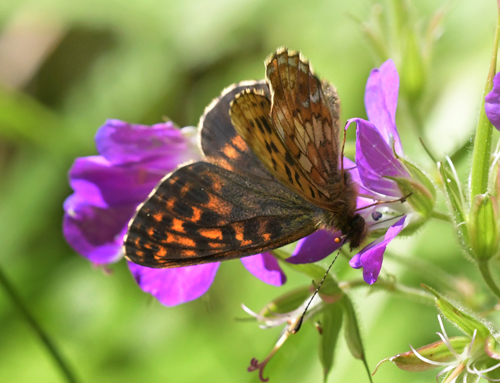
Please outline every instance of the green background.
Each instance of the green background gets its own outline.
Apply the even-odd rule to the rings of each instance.
[[[246,79],[258,79],[264,76],[263,60],[280,45],[304,52],[320,76],[336,84],[342,101],[343,118],[366,117],[363,102],[364,88],[370,69],[383,63],[365,38],[356,19],[369,20],[374,3],[368,0],[280,1],[253,0],[119,1],[16,0],[0,2],[0,265],[27,304],[67,358],[81,382],[258,382],[258,374],[245,372],[252,357],[262,360],[273,346],[281,329],[260,330],[255,323],[234,320],[245,317],[241,302],[256,311],[285,291],[310,282],[307,278],[288,271],[289,281],[282,289],[266,285],[247,273],[239,261],[224,262],[209,293],[196,301],[176,307],[163,307],[136,286],[123,261],[111,266],[109,275],[74,253],[61,236],[62,203],[71,192],[65,176],[75,157],[95,154],[93,138],[98,127],[108,118],[153,125],[167,115],[180,126],[196,125],[206,105],[228,85]],[[449,2],[440,29],[442,34],[434,49],[421,108],[424,129],[420,134],[439,157],[464,145],[472,134],[489,63],[496,19],[495,0],[459,1]],[[430,271],[437,266],[450,274],[452,288],[444,291],[460,301],[483,307],[491,305],[473,264],[462,255],[449,225],[432,221],[413,237],[393,242],[388,249],[400,259],[386,258],[382,276],[393,275],[404,283],[416,287],[423,282],[434,286],[440,283]],[[387,357],[437,340],[438,323],[435,309],[401,297],[362,288],[353,292],[370,367]],[[63,378],[39,341],[4,293],[0,289],[0,382],[63,382]],[[288,341],[264,372],[274,382],[322,382],[322,370],[317,356],[318,334],[309,322]],[[352,358],[342,338],[329,382],[368,382],[362,363]],[[425,166],[434,174],[411,126],[408,103],[401,103],[397,117],[405,151],[412,160]],[[433,382],[437,370],[419,374],[402,371],[387,363],[374,375],[374,382]],[[444,2],[421,0],[408,3],[416,26],[423,26]],[[359,278],[362,272],[351,270],[343,258],[334,267],[339,279]],[[398,1],[381,3],[390,12]],[[459,168],[466,170],[470,159],[463,158]],[[407,267],[408,260],[418,260],[418,266]],[[456,333],[448,323],[449,334]]]

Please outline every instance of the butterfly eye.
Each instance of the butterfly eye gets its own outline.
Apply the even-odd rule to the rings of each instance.
[[[365,221],[363,217],[358,214],[356,214],[353,218],[351,222],[352,228],[352,230],[356,232],[358,231],[362,231],[365,226]]]

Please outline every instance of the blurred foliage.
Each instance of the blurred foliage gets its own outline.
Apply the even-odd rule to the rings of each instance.
[[[309,282],[307,278],[289,273],[289,282],[281,289],[265,285],[246,272],[238,260],[224,263],[210,292],[200,300],[169,309],[160,305],[137,288],[123,261],[113,266],[111,276],[94,267],[70,249],[61,236],[62,202],[71,192],[65,176],[75,157],[95,154],[93,135],[107,117],[152,125],[167,115],[180,126],[196,124],[206,105],[231,83],[264,76],[263,60],[280,45],[299,50],[312,62],[317,73],[337,85],[342,102],[344,119],[365,116],[363,101],[364,86],[370,69],[381,64],[378,52],[365,37],[357,20],[368,20],[376,5],[369,0],[266,1],[262,0],[108,1],[16,0],[0,3],[0,264],[43,326],[51,333],[82,382],[257,382],[259,376],[245,372],[251,357],[264,358],[278,337],[278,329],[262,331],[253,323],[234,321],[244,315],[240,302],[255,310],[282,292]],[[450,2],[442,21],[442,37],[435,45],[420,108],[423,124],[421,136],[439,159],[465,146],[471,135],[487,71],[495,24],[495,1],[489,0]],[[423,282],[441,288],[456,299],[474,305],[491,304],[476,271],[460,252],[451,228],[440,222],[430,222],[414,237],[392,244],[389,250],[398,256],[387,257],[382,273],[395,275],[406,284],[417,286]],[[373,368],[380,359],[407,350],[409,342],[416,347],[436,341],[436,310],[398,297],[361,289],[354,294],[369,364]],[[0,290],[0,382],[57,382],[63,380],[39,341]],[[265,371],[273,382],[322,381],[322,368],[317,356],[318,335],[309,323],[286,343]],[[397,117],[405,152],[417,163],[430,164],[413,128],[411,114],[403,101]],[[368,381],[360,362],[352,358],[342,340],[328,381]],[[384,364],[373,379],[382,382],[420,382],[434,380],[435,373],[412,374]],[[444,3],[428,0],[405,2],[419,21],[426,23]],[[351,270],[344,259],[334,266],[340,279],[360,276],[360,272]],[[450,278],[437,281],[433,269],[446,269]],[[390,10],[401,1],[395,0],[380,3]],[[463,171],[468,165],[466,156],[457,164]]]

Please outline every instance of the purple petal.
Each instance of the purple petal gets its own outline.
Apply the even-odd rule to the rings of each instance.
[[[391,143],[391,136],[395,141],[395,145],[396,151],[399,155],[403,155],[403,152],[398,132],[396,127],[395,120],[399,87],[399,78],[397,70],[393,61],[389,59],[378,69],[373,69],[368,79],[365,92],[365,105],[369,120],[373,123],[384,138],[387,143]]]
[[[356,269],[363,268],[363,277],[366,283],[371,284],[375,283],[379,275],[381,268],[383,259],[383,255],[387,246],[401,231],[404,227],[406,216],[404,216],[388,229],[384,237],[381,237],[374,241],[364,248],[349,261],[350,266]]]
[[[486,114],[491,123],[500,131],[500,72],[494,76],[493,83],[493,88],[491,92],[485,97],[485,108]]]
[[[121,248],[123,241],[123,237],[127,229],[127,224],[135,210],[135,205],[103,209],[103,208],[83,203],[81,199],[74,194],[65,200],[65,213],[63,221],[63,234],[67,241],[76,252],[87,258],[91,261],[97,264],[109,263],[117,261],[121,256]]]
[[[92,156],[90,157],[77,158],[69,172],[69,182],[71,187],[79,197],[84,199],[86,203],[102,207],[129,204],[137,205],[143,201],[166,173],[155,170],[151,171],[145,167],[141,166],[116,166],[111,163],[101,156]]]
[[[341,242],[335,242],[335,239],[340,237],[343,234],[339,231],[333,232],[326,230],[317,230],[316,232],[300,240],[299,241],[291,257],[287,258],[286,261],[293,264],[300,264],[316,262],[323,259],[341,247]]]
[[[157,166],[170,168],[170,170],[188,159],[193,157],[191,153],[185,153],[188,151],[188,143],[182,134],[180,129],[175,128],[171,122],[162,123],[149,126],[131,124],[118,120],[107,120],[105,124],[98,130],[95,139],[98,152],[114,165],[120,165],[141,162],[156,159],[161,159],[161,162]]]
[[[267,252],[265,253],[259,254],[247,257],[241,258],[242,263],[249,272],[264,282],[276,286],[282,286],[286,281],[286,276],[280,267],[278,262],[274,256],[271,253]]]
[[[130,270],[136,281],[141,289],[151,294],[160,301],[163,305],[169,306],[173,306],[193,300],[204,294],[210,288],[220,263],[212,263],[200,265],[166,269],[155,269],[141,266],[127,261]]]
[[[346,157],[344,157],[344,169],[345,169],[349,172],[352,182],[356,184],[358,192],[358,193],[367,195],[371,195],[374,193],[373,192],[365,188],[363,184],[359,175],[359,172],[356,163],[352,161]]]
[[[384,178],[384,176],[399,177],[409,177],[407,172],[399,161],[394,156],[392,149],[383,138],[372,123],[362,119],[356,118],[348,121],[348,123],[357,122],[356,161],[360,178],[363,185],[367,188],[383,195],[400,197],[402,195],[395,181]]]

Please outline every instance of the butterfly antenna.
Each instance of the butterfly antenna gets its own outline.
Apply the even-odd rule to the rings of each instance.
[[[375,206],[382,204],[399,202],[403,203],[406,202],[407,198],[408,198],[414,193],[409,193],[409,194],[400,198],[394,200],[384,201],[378,201],[374,203],[355,210],[355,212],[369,208]]]
[[[299,320],[291,331],[293,334],[297,333],[300,329],[308,309],[310,305],[318,293],[322,285],[326,279],[333,265],[337,259],[340,253],[345,240],[345,236],[342,240],[341,248],[338,251],[335,257],[329,266],[320,282],[317,286],[312,296],[309,300]]]

